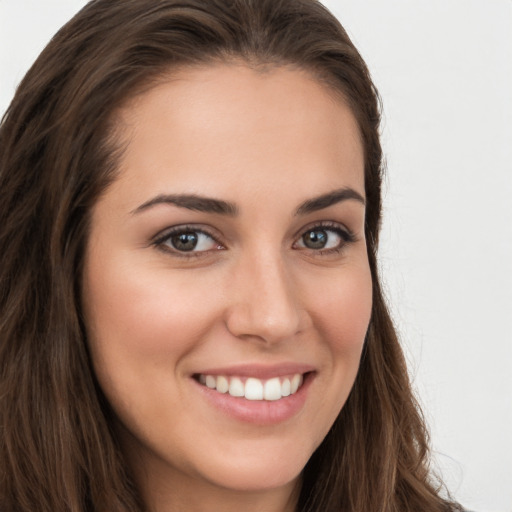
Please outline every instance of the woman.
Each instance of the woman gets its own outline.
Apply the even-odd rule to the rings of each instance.
[[[459,511],[459,506],[440,496],[429,475],[427,434],[409,385],[404,360],[380,290],[376,261],[380,213],[381,158],[378,97],[362,59],[341,26],[320,4],[311,0],[124,1],[95,0],[58,33],[24,79],[4,119],[0,133],[1,345],[1,511],[184,511],[189,510],[342,511]]]

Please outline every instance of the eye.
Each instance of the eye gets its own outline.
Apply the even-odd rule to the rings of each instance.
[[[189,227],[179,227],[166,232],[155,240],[154,244],[158,247],[171,252],[180,253],[201,253],[217,249],[223,249],[222,245],[217,242],[211,235],[200,229]]]
[[[341,250],[346,244],[354,241],[354,236],[348,231],[336,225],[319,225],[305,231],[297,242],[295,247],[324,252],[337,251]]]

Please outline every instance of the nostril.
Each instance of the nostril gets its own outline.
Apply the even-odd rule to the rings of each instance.
[[[238,305],[230,310],[226,324],[229,331],[235,336],[241,339],[257,339],[264,342],[271,343],[278,342],[295,337],[300,332],[303,330],[307,322],[304,321],[305,315],[295,308],[290,306],[286,309],[275,304],[271,305],[264,305],[261,302],[250,306]]]
[[[238,338],[248,340],[252,339],[272,343],[292,338],[304,329],[307,324],[307,315],[299,299],[299,295],[296,291],[296,284],[282,260],[282,256],[266,246],[266,251],[261,248],[249,258],[240,259],[238,267],[234,269],[230,286],[230,296],[231,304],[226,310],[226,324],[229,331]]]

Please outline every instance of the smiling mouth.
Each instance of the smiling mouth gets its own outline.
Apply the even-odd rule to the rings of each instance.
[[[197,374],[194,377],[199,383],[219,393],[228,394],[231,396],[253,401],[276,401],[295,394],[301,387],[307,374],[296,373],[288,376],[265,379],[261,379],[253,377],[244,377],[217,375]]]

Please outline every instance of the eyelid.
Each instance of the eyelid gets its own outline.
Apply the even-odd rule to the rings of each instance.
[[[162,230],[151,239],[150,244],[163,251],[181,257],[199,257],[204,256],[211,252],[211,250],[195,251],[180,251],[170,246],[165,244],[172,236],[181,233],[191,232],[203,234],[212,239],[218,246],[215,250],[221,250],[225,248],[223,243],[219,241],[218,235],[214,235],[211,231],[202,225],[186,224],[179,225],[168,227]]]
[[[296,246],[305,234],[310,231],[319,230],[333,231],[339,235],[342,239],[340,246],[334,248],[320,249],[313,249],[306,247],[300,247],[300,250],[309,251],[318,255],[339,252],[348,244],[355,243],[358,239],[353,231],[341,223],[333,221],[316,221],[302,228],[297,232],[293,246]]]
[[[174,226],[167,227],[159,232],[151,239],[150,244],[154,246],[158,249],[176,256],[185,258],[206,256],[212,252],[225,249],[225,244],[219,240],[219,235],[213,233],[211,229],[203,225],[191,224],[182,224]],[[357,238],[353,231],[341,223],[333,221],[315,221],[299,229],[294,236],[293,248],[311,252],[319,255],[340,252],[346,245],[357,241]],[[193,232],[202,234],[212,239],[214,243],[218,244],[216,248],[212,249],[197,251],[180,251],[165,243],[173,236],[184,232]],[[341,243],[337,247],[324,249],[314,249],[306,247],[296,247],[306,232],[314,230],[329,230],[338,234],[342,239]]]
[[[339,222],[333,221],[316,221],[302,227],[295,233],[294,238],[298,240],[301,237],[307,232],[316,229],[330,229],[337,232],[341,232],[354,241],[356,240],[356,236],[354,232],[345,225]]]

